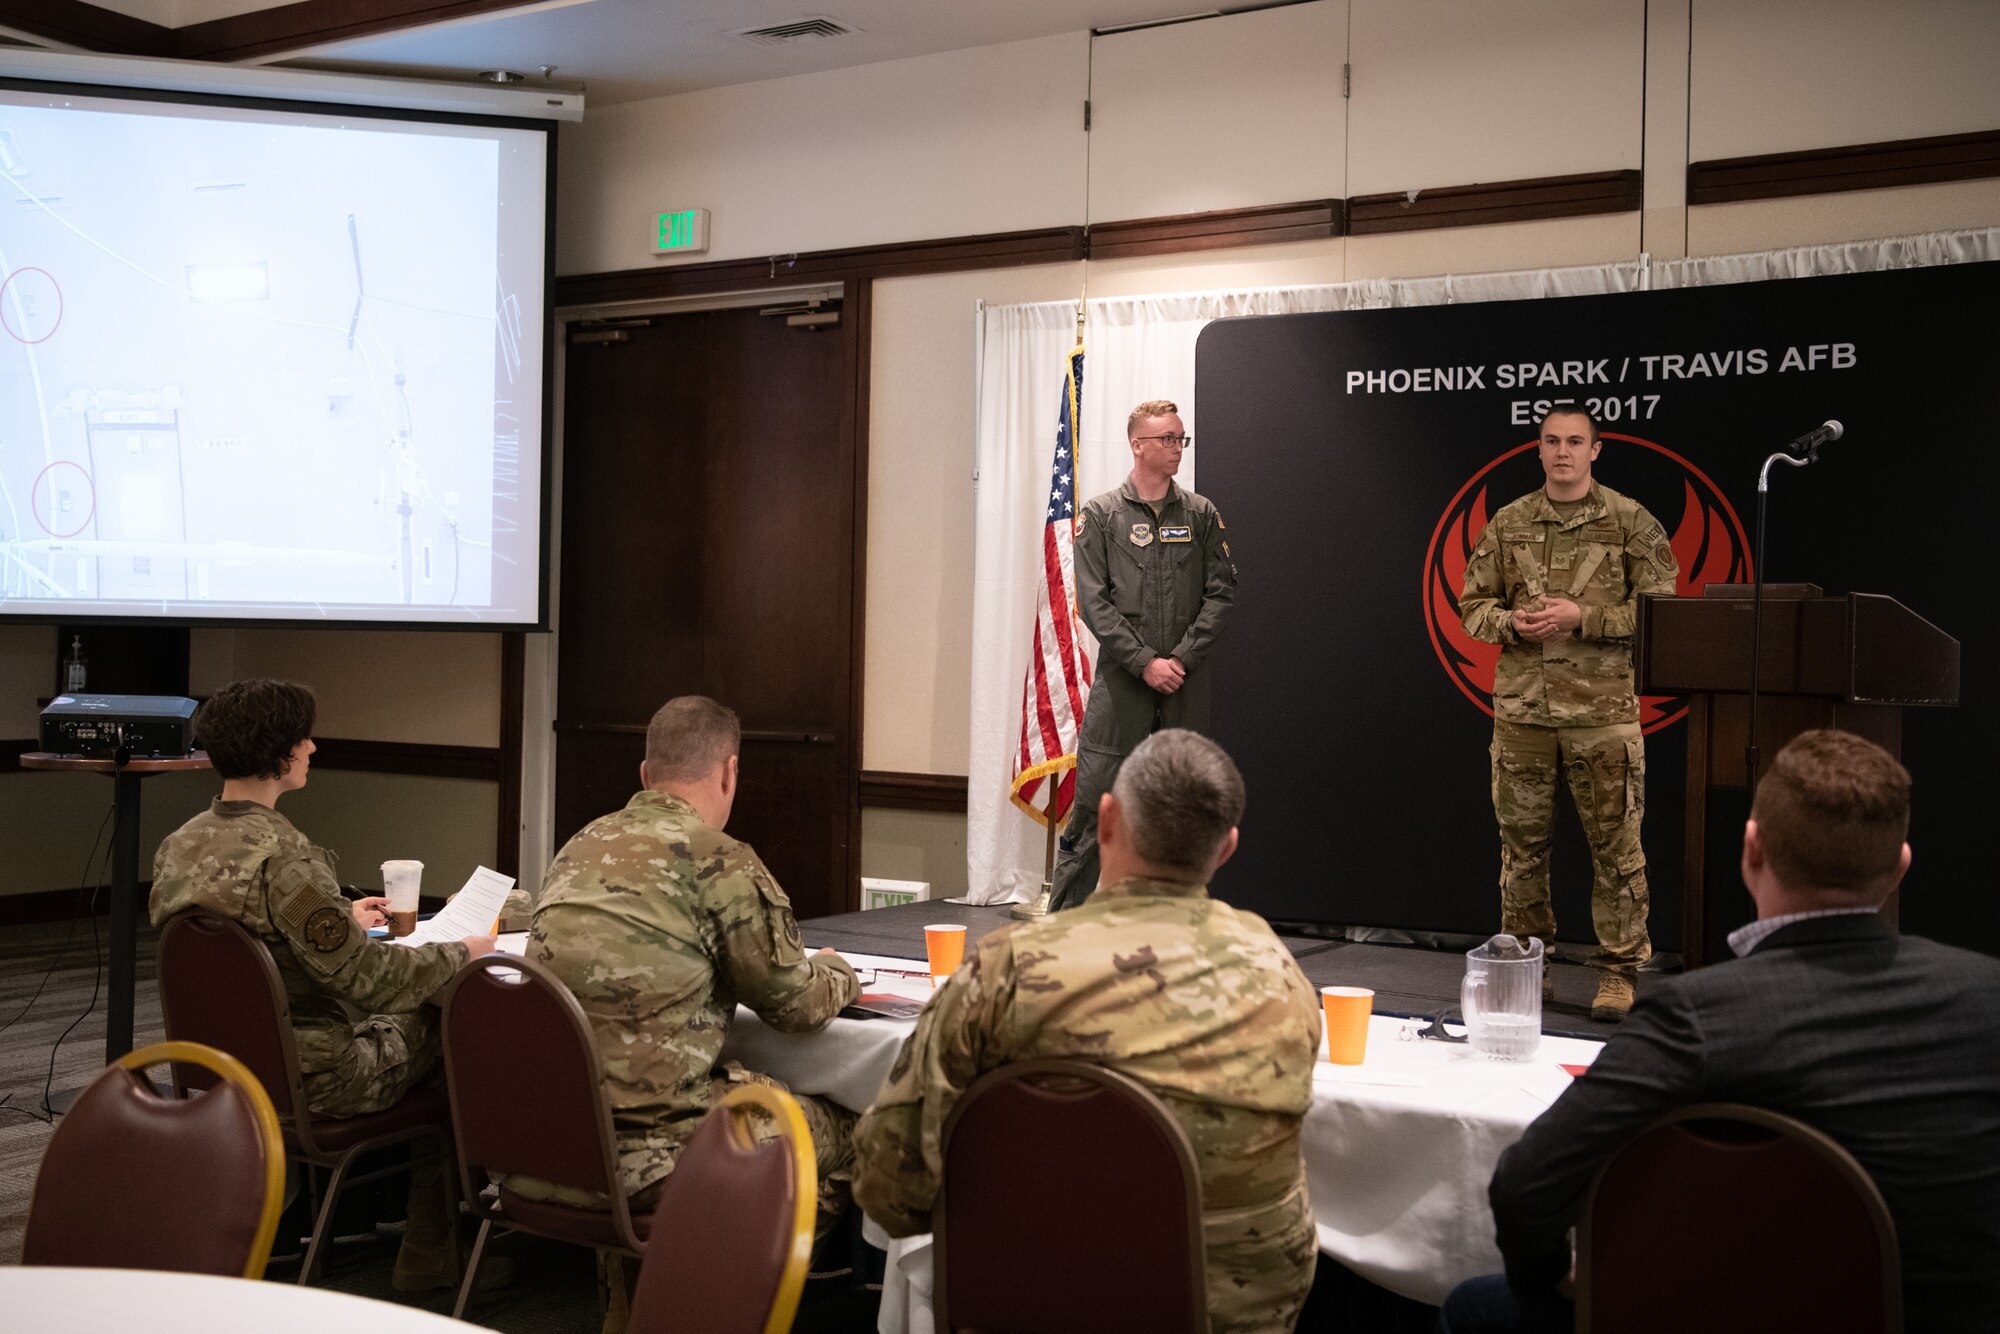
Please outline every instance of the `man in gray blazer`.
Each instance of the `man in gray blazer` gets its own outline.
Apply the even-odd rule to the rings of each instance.
[[[1729,937],[1738,959],[1675,978],[1644,998],[1595,1062],[1501,1158],[1489,1191],[1507,1275],[1463,1283],[1447,1300],[1440,1324],[1448,1331],[1568,1329],[1571,1311],[1556,1287],[1572,1269],[1568,1234],[1585,1188],[1607,1156],[1657,1116],[1678,1106],[1707,1102],[1745,1103],[1788,1114],[1832,1136],[1858,1160],[1885,1196],[1900,1244],[1906,1331],[2000,1329],[2000,961],[1899,933],[1876,912],[1909,867],[1909,774],[1881,748],[1850,734],[1826,730],[1803,733],[1782,750],[1758,785],[1740,863],[1758,918]]]

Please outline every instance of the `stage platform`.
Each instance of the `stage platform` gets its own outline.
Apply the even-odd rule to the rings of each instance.
[[[1349,985],[1373,988],[1377,1013],[1429,1016],[1447,1005],[1456,1007],[1465,961],[1462,952],[1421,946],[1357,943],[1293,935],[1279,935],[1314,985]],[[805,920],[800,925],[807,947],[920,959],[925,957],[923,927],[933,923],[964,924],[971,940],[1013,923],[1009,905],[982,906],[938,901],[921,902]],[[1557,997],[1544,1011],[1544,1032],[1603,1040],[1616,1031],[1617,1025],[1591,1021],[1588,1010],[1597,982],[1593,969],[1561,961],[1552,964]],[[1657,974],[1641,973],[1636,981],[1641,997],[1662,981]]]

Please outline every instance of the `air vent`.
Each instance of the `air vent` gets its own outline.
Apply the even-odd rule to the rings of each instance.
[[[784,23],[734,31],[731,35],[762,46],[783,46],[856,34],[859,30],[823,16],[817,16]]]

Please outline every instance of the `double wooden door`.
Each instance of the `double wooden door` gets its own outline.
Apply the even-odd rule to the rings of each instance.
[[[566,351],[556,741],[555,833],[558,843],[637,791],[645,725],[658,706],[676,694],[703,693],[731,706],[742,718],[741,786],[727,831],[756,847],[804,918],[858,907],[857,744],[860,481],[855,421],[857,331],[848,323],[805,330],[747,308],[660,316],[614,328],[572,325]]]

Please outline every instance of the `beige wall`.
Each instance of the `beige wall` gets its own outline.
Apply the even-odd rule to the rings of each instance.
[[[233,679],[272,676],[310,684],[318,698],[318,733],[332,738],[490,747],[499,745],[500,636],[470,632],[196,630],[191,646],[190,691],[200,696]]]
[[[615,105],[559,132],[558,271],[577,273],[844,247],[934,237],[1059,226],[1079,220],[1087,141],[1081,125],[1090,40],[1082,33]],[[710,249],[689,261],[655,260],[645,242],[648,217],[662,210],[698,207],[710,209]]]
[[[963,897],[967,887],[966,820],[963,814],[871,809],[863,811],[861,873],[864,877],[922,881],[931,885],[930,898]]]
[[[1089,147],[1088,220],[1119,220],[1341,196],[1346,175],[1346,105],[1340,80],[1348,36],[1345,0],[1321,2],[1109,35],[1093,40],[1087,89],[1093,111]],[[1247,125],[1270,126],[1270,134],[1245,135]]]
[[[2000,6],[1986,0],[1696,0],[1692,8],[1689,95],[1689,154],[1696,161],[2000,128],[2000,78],[1996,78],[1996,53],[2000,53]]]
[[[1505,3],[1459,3],[1454,0],[1354,0],[1352,35],[1353,90],[1347,195],[1360,195],[1640,166],[1645,47],[1645,0],[1509,0]]]
[[[478,865],[492,863],[496,831],[494,785],[486,782],[317,770],[306,788],[285,798],[280,810],[310,838],[335,852],[342,882],[370,888],[380,887],[379,862],[392,857],[414,857],[426,862],[425,890],[442,894],[457,889]],[[90,884],[109,881],[109,827],[103,823],[111,805],[112,783],[100,776],[53,773],[0,774],[0,808],[5,810],[4,864],[0,864],[0,895],[72,889],[84,881],[85,862],[102,830]],[[153,856],[162,838],[208,805],[222,785],[213,773],[159,775],[143,780],[139,878],[149,880]]]
[[[276,676],[311,684],[319,699],[318,735],[351,739],[491,747],[499,742],[499,637],[488,633],[220,630],[200,629],[191,634],[189,690],[198,697],[242,676]],[[492,783],[316,769],[307,788],[287,798],[283,812],[315,840],[350,859],[345,876],[362,886],[378,883],[370,868],[389,855],[423,858],[456,888],[476,865],[494,861],[498,788]],[[94,776],[23,772],[0,775],[0,896],[68,888],[79,882],[94,832],[110,801],[110,783]],[[40,700],[49,694],[58,647],[52,627],[0,627],[0,739],[19,740],[37,736]],[[149,777],[142,788],[141,877],[146,878],[159,839],[205,805],[221,786],[213,774]]]

